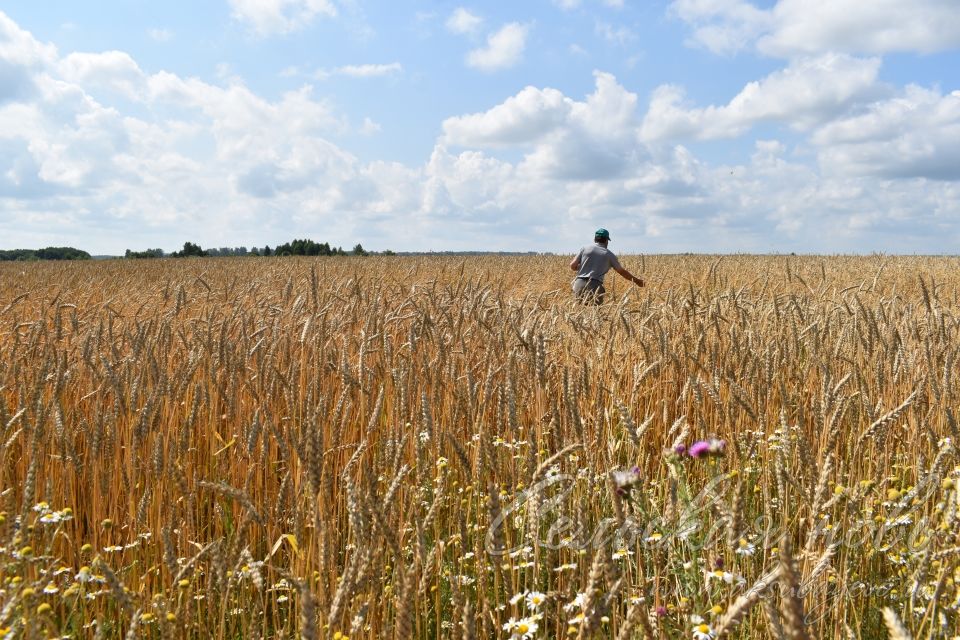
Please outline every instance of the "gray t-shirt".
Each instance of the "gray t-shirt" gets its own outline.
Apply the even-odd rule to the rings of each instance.
[[[577,274],[577,278],[585,278],[603,281],[605,274],[612,268],[621,269],[622,267],[614,253],[608,249],[598,244],[593,244],[582,248],[577,257],[580,262],[580,267]]]

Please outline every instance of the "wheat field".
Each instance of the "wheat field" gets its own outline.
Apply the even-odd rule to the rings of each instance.
[[[608,303],[598,308],[572,304],[564,256],[183,259],[179,260],[0,264],[0,638],[697,638],[953,638],[960,618],[960,469],[957,454],[960,258],[872,256],[627,256],[623,263],[649,283],[641,290],[610,274]]]

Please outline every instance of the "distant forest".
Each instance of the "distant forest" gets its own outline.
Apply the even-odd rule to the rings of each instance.
[[[297,239],[272,248],[268,245],[260,248],[254,246],[248,249],[246,246],[213,248],[204,249],[197,244],[190,242],[184,243],[182,250],[167,254],[161,249],[149,249],[142,251],[136,251],[126,250],[124,257],[138,259],[172,257],[200,257],[247,256],[364,256],[371,255],[359,243],[349,252],[340,247],[333,247],[328,243],[318,243],[309,239]],[[392,251],[383,251],[380,255],[393,255]]]
[[[28,249],[0,250],[0,261],[26,261],[49,260],[87,260],[91,259],[91,255],[85,251],[70,247],[48,247],[34,250]]]
[[[367,256],[374,252],[366,251],[359,242],[352,250],[347,251],[340,247],[334,247],[327,243],[318,243],[309,239],[297,239],[272,248],[268,245],[261,247],[225,247],[204,249],[200,245],[187,241],[181,250],[168,253],[159,248],[136,251],[127,249],[122,257],[129,259],[147,259],[171,257],[208,257],[243,256]],[[40,249],[24,249],[0,250],[0,261],[76,260],[88,260],[92,257],[88,252],[71,247],[47,247]],[[391,250],[377,252],[379,255],[396,255]],[[103,258],[114,256],[97,256]]]

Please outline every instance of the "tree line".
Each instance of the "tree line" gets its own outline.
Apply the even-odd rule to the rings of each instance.
[[[134,259],[144,259],[170,257],[200,257],[267,256],[366,256],[372,254],[359,243],[349,252],[340,247],[335,247],[326,242],[318,243],[309,239],[297,239],[271,248],[268,244],[261,248],[241,246],[237,247],[203,248],[199,245],[191,242],[185,242],[182,249],[168,254],[161,249],[150,249],[139,251],[126,250],[124,257]],[[381,253],[385,255],[393,255],[393,252],[388,250]]]
[[[91,255],[85,251],[70,247],[47,247],[40,249],[26,249],[0,250],[0,261],[25,261],[48,260],[86,260],[91,259]]]
[[[225,247],[204,249],[198,244],[186,241],[181,250],[168,253],[160,248],[151,248],[138,251],[127,249],[123,257],[129,259],[146,259],[175,257],[273,256],[366,256],[372,254],[357,243],[350,252],[325,242],[319,243],[309,239],[296,239],[272,248],[268,245],[261,247]],[[87,260],[92,258],[88,252],[71,247],[47,247],[40,249],[26,249],[0,250],[0,261],[73,260]],[[392,251],[387,250],[379,253],[383,255],[395,255]]]

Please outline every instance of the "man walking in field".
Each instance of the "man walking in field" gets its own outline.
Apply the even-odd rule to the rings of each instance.
[[[595,231],[594,244],[583,247],[570,263],[570,268],[578,273],[572,284],[574,296],[577,300],[583,303],[601,304],[605,293],[603,282],[605,274],[612,268],[623,277],[640,286],[644,286],[644,280],[634,276],[620,264],[614,253],[607,248],[610,238],[609,231],[604,228],[600,228]]]

